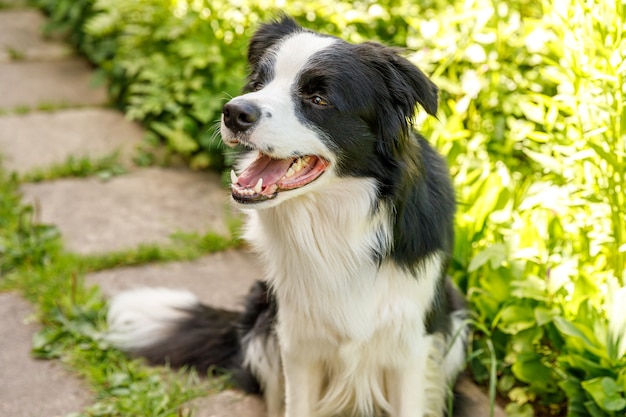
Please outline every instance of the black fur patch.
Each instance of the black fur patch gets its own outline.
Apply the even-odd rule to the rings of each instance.
[[[217,372],[221,370],[234,370],[240,368],[240,352],[236,324],[239,318],[239,313],[200,305],[185,310],[186,317],[175,324],[170,334],[163,338],[161,343],[136,352],[140,356],[147,358],[150,363],[157,364],[167,363],[174,367],[187,366],[192,366],[202,373],[206,373],[210,370]]]

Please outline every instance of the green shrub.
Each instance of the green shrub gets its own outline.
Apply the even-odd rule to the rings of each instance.
[[[626,283],[625,200],[626,144],[625,77],[626,73],[625,4],[618,1],[568,1],[513,4],[476,0],[422,15],[407,39],[417,50],[413,59],[427,67],[443,90],[440,123],[429,124],[430,135],[449,158],[458,191],[459,207],[453,275],[466,291],[477,316],[471,367],[477,380],[488,378],[493,350],[498,360],[498,387],[512,402],[507,408],[510,415],[622,416],[626,411],[626,351],[617,339],[624,336],[624,314],[612,313],[614,305],[626,303],[623,287]]]
[[[626,372],[624,316],[626,273],[626,184],[625,27],[626,3],[620,0],[577,0],[539,1],[469,0],[462,2],[431,0],[417,4],[408,0],[361,1],[355,2],[323,0],[304,3],[240,0],[233,2],[198,0],[36,0],[51,13],[53,25],[67,28],[81,50],[98,65],[110,84],[111,93],[131,118],[141,120],[172,149],[188,157],[192,167],[223,167],[222,150],[215,126],[223,102],[237,93],[245,73],[245,45],[254,27],[281,8],[307,26],[357,42],[370,38],[406,48],[410,59],[431,75],[441,89],[441,108],[436,121],[419,114],[417,122],[449,160],[458,193],[457,237],[451,273],[467,295],[473,309],[475,329],[469,357],[470,368],[476,380],[493,384],[508,402],[508,415],[622,416],[626,411]]]

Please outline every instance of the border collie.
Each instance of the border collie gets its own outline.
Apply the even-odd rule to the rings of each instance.
[[[247,391],[262,391],[271,417],[372,416],[409,417],[444,416],[453,383],[464,365],[467,334],[463,303],[446,274],[452,248],[455,199],[446,163],[423,137],[413,131],[413,119],[417,104],[433,116],[438,106],[438,89],[423,73],[395,50],[376,43],[353,44],[301,28],[291,18],[283,17],[259,27],[250,42],[248,57],[250,73],[244,93],[224,105],[220,131],[225,144],[239,147],[244,153],[232,174],[232,199],[247,216],[245,237],[263,261],[265,274],[249,293],[245,312],[231,312],[204,306],[191,293],[161,289],[142,289],[120,294],[111,302],[109,314],[110,338],[116,346],[155,362],[167,362],[174,366],[190,364],[202,370],[226,369]]]

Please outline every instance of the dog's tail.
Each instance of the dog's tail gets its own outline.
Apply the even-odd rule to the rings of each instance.
[[[252,288],[246,299],[246,309],[241,312],[213,308],[202,304],[191,292],[161,288],[142,288],[121,293],[111,300],[107,319],[109,328],[108,339],[112,345],[135,356],[145,357],[151,364],[168,364],[173,367],[193,367],[201,373],[225,371],[231,373],[237,385],[248,392],[258,393],[265,382],[263,378],[265,369],[257,369],[260,355],[265,364],[269,362],[267,356],[278,358],[279,353],[274,343],[273,323],[275,314],[275,306],[265,283],[259,281]]]

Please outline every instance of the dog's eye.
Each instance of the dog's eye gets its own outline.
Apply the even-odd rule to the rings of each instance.
[[[327,100],[320,96],[314,95],[310,97],[309,96],[309,101],[314,104],[318,106],[328,106],[329,104]]]

